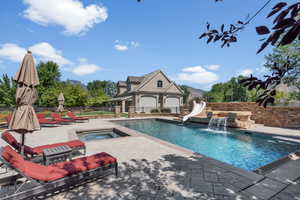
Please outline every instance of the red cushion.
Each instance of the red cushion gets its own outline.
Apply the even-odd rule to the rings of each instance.
[[[36,115],[38,119],[44,119],[45,118],[45,114],[41,113],[37,113]]]
[[[30,177],[36,180],[45,181],[51,181],[59,179],[64,177],[67,176],[68,172],[59,168],[58,168],[51,166],[46,166],[35,163],[29,161],[25,161],[22,156],[15,151],[9,146],[5,146],[3,150],[2,155],[3,158],[8,162],[15,168],[24,173],[25,175]]]
[[[2,133],[2,139],[6,141],[7,143],[12,145],[15,141],[17,144],[17,141],[10,133],[6,131],[7,132]]]
[[[82,141],[78,140],[74,140],[64,143],[69,146],[71,148],[73,148],[84,147],[85,145]]]
[[[85,171],[99,167],[106,166],[104,165],[112,164],[117,162],[117,159],[108,154],[104,152],[100,153],[85,157],[75,159],[71,161],[63,162],[55,164],[53,166],[63,169],[69,172],[69,175]]]
[[[30,177],[36,180],[45,181],[45,182],[52,181],[62,178],[68,175],[68,173],[67,171],[56,167],[50,166],[46,166],[35,163],[28,161],[24,161],[23,165],[25,168],[25,170],[23,171],[25,175]]]
[[[14,167],[22,171],[24,170],[24,166],[23,164],[24,160],[22,156],[15,151],[9,146],[6,146],[3,148],[2,157]]]

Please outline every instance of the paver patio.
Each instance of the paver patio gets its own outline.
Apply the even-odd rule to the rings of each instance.
[[[199,155],[145,135],[136,133],[134,136],[96,141],[87,142],[87,154],[91,154],[104,151],[118,158],[120,163],[119,172],[119,177],[115,177],[111,175],[84,184],[79,187],[73,188],[62,189],[59,194],[55,194],[48,198],[55,199],[84,199],[88,200],[105,199],[174,199],[300,199],[300,160],[292,161],[270,172],[264,176],[237,168],[222,162]],[[54,128],[45,128],[41,131],[29,134],[26,139],[26,143],[33,146],[70,140],[77,136],[73,134],[74,130],[94,128],[110,128],[119,126],[108,121],[102,120],[91,120],[87,123],[65,126]],[[1,145],[4,145],[1,140]]]

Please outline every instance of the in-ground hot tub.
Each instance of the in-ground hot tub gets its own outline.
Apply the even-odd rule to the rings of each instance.
[[[116,138],[129,136],[129,135],[115,128],[111,128],[113,129],[101,129],[89,130],[85,130],[77,131],[76,133],[78,137],[81,141],[87,142],[88,141],[92,141],[99,140]]]

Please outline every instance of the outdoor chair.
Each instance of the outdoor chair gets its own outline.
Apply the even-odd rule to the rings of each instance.
[[[6,194],[9,196],[0,199],[26,199],[38,197],[42,195],[55,194],[55,192],[63,188],[72,188],[73,186],[77,186],[81,184],[85,181],[93,180],[103,175],[108,175],[103,173],[109,169],[114,169],[116,177],[118,174],[118,166],[117,159],[104,152],[95,154],[90,156],[83,157],[46,166],[26,160],[9,146],[6,146],[0,150],[1,156],[1,160],[5,165],[18,172],[23,177],[27,180],[18,185],[17,186],[18,180],[15,181],[15,189],[13,194]],[[24,185],[28,184],[27,187]]]
[[[73,112],[69,111],[68,113],[67,111],[67,116],[76,121],[80,121],[79,122],[83,121],[87,121],[90,119],[86,117],[80,117],[76,116]]]
[[[48,126],[52,127],[50,126],[56,126],[60,125],[60,122],[59,121],[51,120],[47,119],[45,115],[46,114],[39,113],[37,114],[36,114],[38,119],[41,126],[45,126],[50,127]]]
[[[73,122],[75,122],[75,120],[71,119],[65,119],[60,116],[60,114],[56,113],[51,113],[51,118],[52,116],[53,120],[57,121],[61,124],[69,124]]]
[[[7,126],[9,124],[12,118],[12,114],[8,114],[5,118],[5,119],[7,123]]]
[[[38,156],[42,156],[44,148],[45,149],[50,148],[67,145],[68,146],[71,148],[72,148],[72,152],[83,150],[83,153],[85,156],[86,152],[86,147],[84,143],[82,141],[78,140],[74,140],[67,142],[57,143],[39,146],[35,147],[31,147],[26,145],[24,147],[24,152],[26,156],[26,157],[31,158]],[[17,150],[20,150],[21,146],[21,145],[14,137],[10,132],[7,131],[2,133],[2,139],[8,143],[10,145]]]

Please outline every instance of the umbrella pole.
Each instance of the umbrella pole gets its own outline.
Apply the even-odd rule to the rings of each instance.
[[[25,138],[25,134],[20,134],[22,135],[21,138],[21,154],[24,158],[24,152]]]

